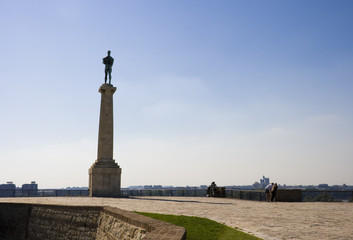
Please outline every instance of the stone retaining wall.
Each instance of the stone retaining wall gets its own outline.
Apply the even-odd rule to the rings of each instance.
[[[0,239],[3,240],[123,240],[143,239],[146,240],[158,240],[162,239],[169,240],[186,240],[186,232],[184,228],[176,226],[127,211],[110,207],[91,207],[71,206],[49,205],[0,203]]]
[[[0,239],[5,240],[20,240],[27,239],[26,231],[28,223],[29,215],[29,208],[27,204],[14,204],[0,203]]]
[[[29,206],[30,211],[28,225],[27,229],[28,239],[39,240],[45,239],[56,240],[85,240],[96,239],[97,225],[100,214],[101,208],[93,207],[73,207],[42,205],[44,206],[33,205],[35,206]]]

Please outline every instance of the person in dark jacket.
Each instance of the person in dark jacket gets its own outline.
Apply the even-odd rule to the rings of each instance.
[[[278,188],[278,187],[277,183],[275,183],[272,188],[271,191],[271,202],[274,202],[272,201],[277,200],[276,197],[277,192]]]

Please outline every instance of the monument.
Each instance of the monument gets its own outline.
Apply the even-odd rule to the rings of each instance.
[[[100,86],[99,91],[101,94],[100,119],[99,123],[98,144],[98,148],[97,159],[89,170],[89,193],[91,197],[121,197],[120,187],[121,185],[121,172],[122,170],[113,158],[113,95],[117,89],[111,83],[111,77],[112,67],[114,60],[110,55],[111,51],[108,51],[108,56],[103,59],[103,64],[105,64],[105,83]],[[109,75],[109,83],[106,83],[108,73]]]
[[[110,50],[106,53],[109,55],[104,58],[103,59],[103,64],[105,64],[105,84],[107,81],[107,76],[109,73],[109,84],[111,84],[111,76],[112,68],[114,61],[114,59],[110,56],[111,52]]]

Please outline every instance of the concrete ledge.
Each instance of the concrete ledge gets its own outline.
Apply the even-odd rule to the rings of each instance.
[[[116,208],[110,207],[104,207],[103,212],[109,214],[115,218],[146,230],[147,232],[146,236],[142,239],[147,240],[186,240],[186,230],[182,227],[178,226],[165,222],[154,219],[138,214],[124,210]]]

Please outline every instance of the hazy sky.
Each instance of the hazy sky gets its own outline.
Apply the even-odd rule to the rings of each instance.
[[[115,60],[112,82],[118,89],[114,95],[114,158],[122,168],[122,186],[156,184],[181,186],[208,184],[213,180],[219,185],[246,185],[259,180],[263,175],[280,184],[353,184],[353,1],[298,0],[294,1],[157,0],[145,1],[94,1],[82,0],[38,1],[0,0],[0,78],[1,84],[0,107],[0,184],[12,180],[18,187],[33,180],[38,182],[40,188],[53,188],[71,186],[88,186],[88,170],[96,159],[100,100],[99,86],[104,82],[104,67],[102,59],[110,49]]]

